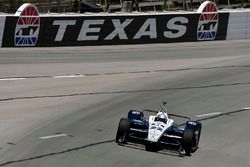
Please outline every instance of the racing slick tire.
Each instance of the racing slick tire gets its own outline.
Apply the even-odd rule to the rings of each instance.
[[[153,148],[151,144],[147,143],[146,145],[145,143],[145,149],[146,151],[150,151],[151,152]]]
[[[183,149],[184,149],[187,156],[190,156],[191,154],[192,147],[194,139],[195,135],[194,137],[194,132],[190,129],[185,129],[184,133],[183,134],[183,141],[182,146],[183,144]]]
[[[146,143],[145,146],[145,150],[151,152],[155,152],[159,151],[159,147],[158,147],[155,145],[151,143]]]
[[[201,133],[202,126],[201,123],[198,122],[196,128],[197,128],[195,132],[195,139],[194,148],[196,148],[197,149],[199,144]]]
[[[119,123],[117,132],[116,137],[116,143],[122,144],[126,144],[127,140],[127,136],[129,131],[129,124],[130,124],[128,119],[126,118],[122,118]]]
[[[183,136],[183,148],[184,148],[187,155],[190,155],[191,152],[195,152],[198,148],[199,141],[200,139],[202,124],[199,122],[188,121],[186,124],[186,125]]]

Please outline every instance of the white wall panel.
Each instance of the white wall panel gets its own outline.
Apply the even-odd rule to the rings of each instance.
[[[245,11],[243,12],[230,12],[228,24],[227,39],[249,39],[250,35],[250,11]]]
[[[4,30],[5,24],[6,16],[0,16],[0,48],[2,45],[2,41]]]

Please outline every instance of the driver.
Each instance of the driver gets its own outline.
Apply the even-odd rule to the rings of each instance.
[[[167,122],[167,119],[165,115],[163,114],[158,114],[155,119],[155,121],[159,121],[165,123]]]

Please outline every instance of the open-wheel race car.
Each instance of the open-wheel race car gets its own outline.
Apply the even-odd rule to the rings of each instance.
[[[116,136],[116,142],[119,144],[126,144],[129,142],[134,143],[144,144],[147,151],[158,151],[162,149],[176,149],[180,155],[185,155],[189,156],[198,149],[201,131],[202,126],[200,122],[194,121],[187,117],[179,115],[173,114],[168,114],[167,107],[167,102],[163,102],[163,103],[159,111],[148,110],[144,110],[144,112],[135,110],[129,110],[127,118],[121,118],[118,128]],[[184,118],[189,120],[186,123],[184,128],[179,127],[170,117],[179,117]],[[154,115],[150,115],[149,117],[145,117],[143,113],[147,111],[157,113]]]

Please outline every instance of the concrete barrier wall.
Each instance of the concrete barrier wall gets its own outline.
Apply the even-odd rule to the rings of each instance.
[[[3,39],[3,47],[28,46],[46,47],[55,46],[74,46],[97,45],[131,44],[154,43],[190,42],[191,41],[220,40],[225,40],[227,27],[228,13],[219,13],[219,20],[200,21],[200,14],[193,13],[191,14],[175,14],[131,15],[82,16],[68,17],[64,16],[56,17],[40,17],[40,24],[33,24],[33,26],[17,25],[19,18],[17,17],[7,17]]]
[[[184,42],[215,40],[226,40],[229,13],[219,13],[215,3],[209,1],[205,1],[196,12],[146,13],[124,13],[106,14],[104,13],[84,15],[76,15],[72,16],[66,15],[54,15],[40,16],[38,9],[31,4],[25,4],[20,7],[14,16],[6,16],[4,28],[2,35],[2,47],[29,47],[33,46],[40,47],[69,46],[102,45],[127,44],[161,43]]]
[[[236,39],[250,39],[250,11],[232,11],[234,12],[230,12],[228,24],[227,36],[227,40]]]
[[[5,25],[6,16],[0,16],[0,47],[2,47],[2,42],[3,36]]]
[[[36,16],[32,23],[26,21],[31,19],[27,16],[0,16],[0,47],[14,47],[31,46],[42,47],[65,46],[105,45],[113,44],[131,44],[154,43],[188,42],[193,41],[220,40],[250,39],[250,10],[244,10],[242,11],[218,12],[218,19],[203,19],[204,16],[211,18],[211,16],[217,16],[212,14],[195,13],[180,13],[168,14],[164,13],[146,14],[102,14],[74,16],[58,15],[60,16]]]
[[[246,10],[218,11],[215,3],[208,1],[204,1],[196,12],[183,12],[161,13],[118,13],[106,14],[106,13],[74,15],[40,15],[36,7],[30,4],[23,4],[18,10],[15,15],[9,16],[0,16],[0,47],[29,47],[33,46],[38,47],[73,46],[98,45],[131,44],[158,43],[186,42],[197,41],[241,39],[250,39],[250,10]]]
[[[0,16],[0,47],[29,47],[33,46],[38,47],[73,46],[98,45],[131,44],[158,43],[186,42],[197,41],[243,39],[250,39],[250,10],[245,9],[238,11],[234,10],[230,11],[219,12],[216,6],[213,2],[205,1],[196,12],[154,13],[120,13],[106,14],[104,13],[84,15],[46,15],[40,16],[39,12],[36,7],[30,4],[23,4],[18,10],[15,15]]]

